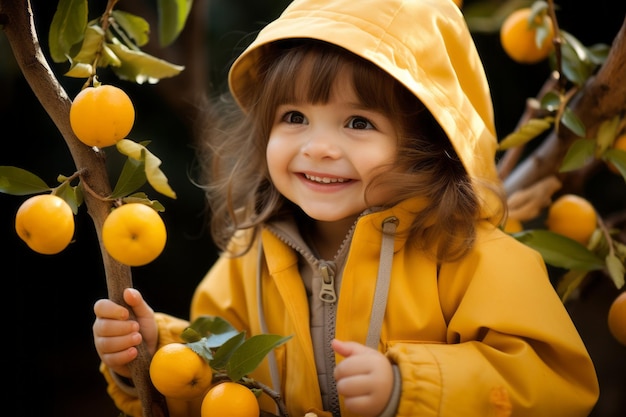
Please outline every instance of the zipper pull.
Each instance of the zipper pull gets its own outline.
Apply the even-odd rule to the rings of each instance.
[[[334,303],[337,299],[337,298],[334,286],[334,274],[329,271],[328,265],[321,265],[320,270],[322,277],[322,287],[320,292],[319,297],[322,301],[329,303]]]

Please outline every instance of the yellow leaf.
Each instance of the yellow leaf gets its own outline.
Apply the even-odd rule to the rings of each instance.
[[[499,150],[505,150],[514,147],[523,145],[536,137],[551,127],[554,119],[551,116],[543,119],[531,119],[514,132],[508,135],[499,142]]]
[[[176,199],[176,195],[168,183],[168,179],[160,169],[161,160],[149,151],[145,146],[128,139],[123,139],[116,143],[116,146],[119,152],[131,158],[144,162],[145,166],[145,172],[148,183],[158,192],[171,198]]]
[[[614,141],[617,135],[621,120],[619,116],[615,116],[611,119],[603,121],[598,128],[596,139],[596,157],[601,156],[604,151],[610,148]]]

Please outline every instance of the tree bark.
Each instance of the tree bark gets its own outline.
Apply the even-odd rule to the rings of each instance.
[[[0,21],[17,63],[33,92],[62,135],[71,154],[81,181],[99,196],[84,191],[84,201],[97,233],[104,267],[109,298],[119,304],[125,305],[122,294],[125,288],[132,287],[131,268],[112,259],[103,246],[101,236],[102,225],[112,206],[112,202],[99,198],[110,195],[111,189],[106,168],[106,154],[101,150],[97,151],[81,143],[73,133],[69,121],[70,99],[51,69],[41,49],[34,23],[30,1],[0,0]],[[144,417],[159,417],[168,415],[164,398],[155,390],[149,377],[150,355],[144,343],[138,346],[139,356],[130,365],[137,392],[142,402]]]

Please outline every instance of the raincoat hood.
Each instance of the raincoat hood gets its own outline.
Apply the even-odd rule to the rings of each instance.
[[[265,27],[253,42],[234,63],[229,74],[229,84],[232,94],[245,111],[252,105],[246,99],[259,82],[256,64],[259,56],[265,52],[264,45],[283,39],[307,38],[324,41],[341,47],[375,64],[396,79],[420,99],[430,111],[446,133],[470,176],[483,203],[483,215],[488,218],[501,211],[499,200],[481,185],[483,181],[499,184],[495,164],[496,138],[491,97],[483,66],[463,16],[452,0],[330,0],[294,0],[284,11],[280,17]]]

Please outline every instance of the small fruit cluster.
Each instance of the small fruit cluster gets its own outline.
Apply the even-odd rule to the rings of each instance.
[[[86,145],[94,147],[105,147],[114,145],[126,136],[132,128],[135,116],[134,106],[127,94],[120,88],[110,85],[100,85],[85,88],[75,97],[70,109],[70,124],[77,138]],[[114,209],[105,220],[102,227],[102,238],[104,247],[113,258],[122,263],[131,266],[140,266],[151,262],[158,257],[165,247],[166,239],[166,229],[162,219],[156,211],[147,205],[139,203],[128,203]],[[66,248],[73,238],[75,226],[73,210],[64,199],[51,193],[33,196],[25,201],[18,210],[15,221],[15,227],[18,235],[34,251],[44,254],[57,254]]]
[[[149,370],[151,380],[156,389],[167,398],[187,401],[202,398],[201,417],[221,417],[225,416],[238,417],[259,417],[260,409],[256,396],[250,388],[233,381],[225,381],[212,386],[213,370],[203,358],[184,343],[171,343],[160,347],[152,358]]]
[[[167,235],[163,220],[155,210],[141,203],[128,203],[113,210],[105,220],[102,227],[102,236],[104,247],[113,258],[122,263],[131,266],[141,266],[149,263],[156,259],[164,249]],[[30,197],[21,204],[16,214],[15,221],[15,228],[18,235],[34,252],[50,255],[59,253],[67,247],[73,238],[75,229],[74,214],[69,204],[62,198],[53,194],[41,194]]]

